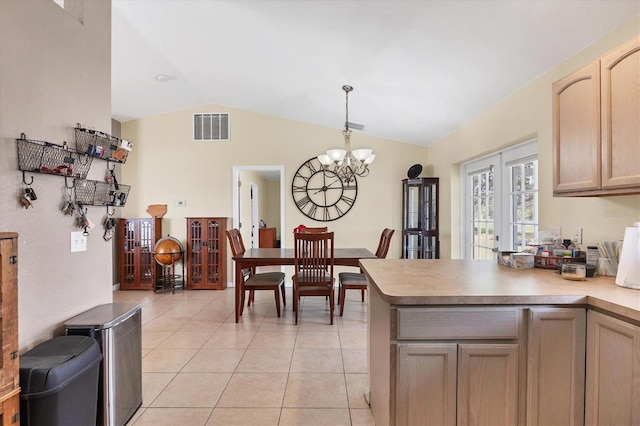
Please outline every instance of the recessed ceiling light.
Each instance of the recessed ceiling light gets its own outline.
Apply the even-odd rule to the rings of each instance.
[[[169,76],[165,74],[159,74],[154,78],[159,82],[166,82],[170,80],[170,76]]]

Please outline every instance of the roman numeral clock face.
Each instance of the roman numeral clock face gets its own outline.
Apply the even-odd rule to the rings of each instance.
[[[355,178],[348,184],[343,183],[337,175],[331,171],[324,169],[318,159],[314,157],[302,164],[296,172],[292,181],[292,195],[298,209],[305,215],[313,220],[325,222],[335,220],[345,215],[354,205],[357,195],[357,182]]]

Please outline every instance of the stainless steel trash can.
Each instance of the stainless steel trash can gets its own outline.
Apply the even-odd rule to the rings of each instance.
[[[69,320],[65,324],[66,334],[89,336],[97,340],[101,348],[103,359],[100,371],[100,383],[97,409],[98,413],[97,424],[108,426],[124,426],[142,404],[141,345],[141,305],[129,303],[112,303],[97,306]]]

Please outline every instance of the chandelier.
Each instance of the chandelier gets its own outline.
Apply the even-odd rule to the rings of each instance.
[[[348,94],[353,90],[353,86],[345,85],[341,88],[345,91],[346,99],[346,112],[345,127],[342,132],[344,139],[345,149],[332,149],[327,151],[326,154],[322,154],[317,157],[324,169],[335,173],[345,184],[354,181],[355,176],[364,177],[368,175],[369,171],[368,165],[374,161],[375,157],[371,149],[361,149],[351,150],[350,141],[351,131],[349,127],[348,112]]]

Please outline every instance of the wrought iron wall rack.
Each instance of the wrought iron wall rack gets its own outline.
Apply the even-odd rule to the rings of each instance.
[[[126,203],[130,189],[129,185],[82,179],[74,181],[76,201],[81,203],[85,206],[106,206],[123,207]]]
[[[23,172],[23,179],[26,184],[25,172],[29,172],[49,174],[78,179],[82,179],[86,178],[92,162],[92,157],[79,153],[66,145],[59,145],[45,141],[33,140],[27,139],[23,132],[20,138],[16,139],[17,143],[18,159],[18,169]]]
[[[131,149],[131,144],[127,141],[102,132],[81,127],[80,124],[75,128],[76,150],[89,156],[117,163],[125,163],[129,152]]]

